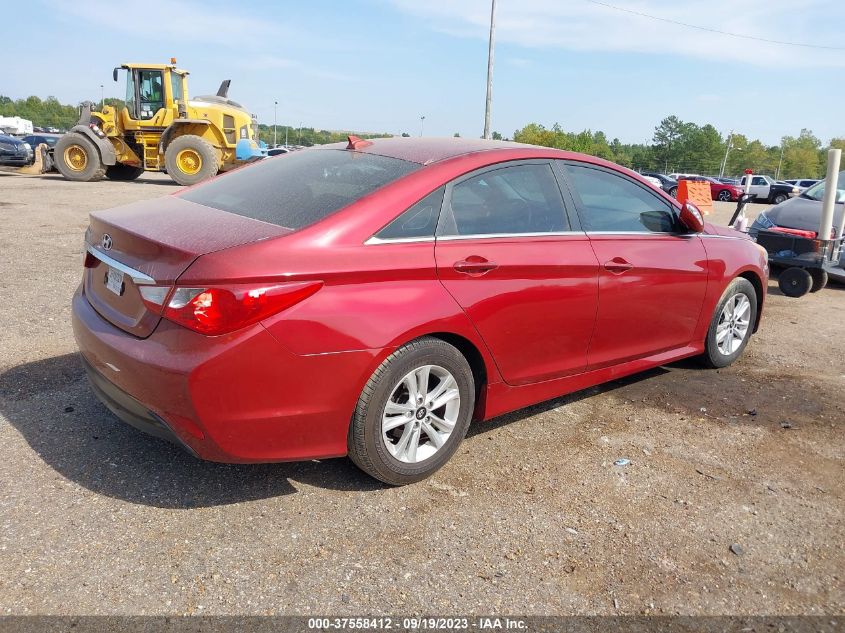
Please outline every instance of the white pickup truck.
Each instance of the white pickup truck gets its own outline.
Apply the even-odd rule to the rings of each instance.
[[[781,182],[776,181],[769,176],[751,175],[751,183],[750,192],[754,197],[754,201],[759,202],[766,202],[772,204],[779,204],[800,193],[800,189],[796,186]],[[745,190],[746,182],[749,175],[744,175],[740,181],[740,188]]]

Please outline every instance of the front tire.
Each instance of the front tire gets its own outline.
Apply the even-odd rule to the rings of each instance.
[[[105,175],[106,169],[102,162],[98,149],[92,141],[84,135],[77,132],[71,132],[62,136],[55,145],[53,154],[56,169],[68,180],[83,182],[98,181]]]
[[[437,338],[424,337],[399,348],[378,367],[367,383],[359,399],[348,434],[348,452],[351,459],[360,469],[382,482],[392,485],[405,485],[425,479],[444,465],[454,453],[468,430],[475,404],[475,386],[472,371],[466,359],[455,347]]]
[[[718,200],[723,202],[727,202],[731,201],[732,197],[731,193],[727,190],[723,190],[719,192],[717,196]]]
[[[757,295],[753,285],[745,278],[736,278],[729,284],[716,308],[706,337],[703,358],[706,365],[712,368],[721,368],[732,364],[743,352],[751,336],[757,316]]]
[[[131,181],[136,179],[144,173],[144,168],[119,163],[106,168],[105,174],[108,179],[118,181]]]
[[[178,184],[187,186],[195,184],[212,177],[218,173],[220,165],[217,152],[213,145],[206,140],[196,135],[184,135],[176,138],[168,146],[165,152],[165,164],[167,173]]]
[[[778,284],[779,288],[784,295],[793,298],[799,298],[809,293],[813,286],[813,281],[810,272],[800,267],[791,267],[781,272],[778,277]]]
[[[670,196],[676,199],[677,199],[678,189],[677,187],[672,187],[669,192],[668,192]]]

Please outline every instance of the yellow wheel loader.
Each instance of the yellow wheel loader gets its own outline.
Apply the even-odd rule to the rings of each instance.
[[[169,64],[125,64],[113,70],[113,78],[117,82],[119,71],[126,70],[126,107],[103,106],[100,111],[92,111],[92,104],[83,102],[79,123],[56,143],[54,154],[56,167],[66,179],[78,181],[95,181],[106,177],[113,180],[133,180],[146,171],[166,171],[177,184],[191,185],[211,177],[218,173],[266,155],[266,146],[258,142],[257,119],[239,104],[228,98],[229,80],[223,81],[216,95],[188,98],[187,71],[176,68],[176,59]]]

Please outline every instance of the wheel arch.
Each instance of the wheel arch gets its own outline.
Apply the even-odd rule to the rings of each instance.
[[[77,133],[85,137],[93,143],[99,152],[101,161],[103,165],[110,166],[116,164],[116,154],[115,149],[111,142],[106,138],[100,138],[86,125],[75,125],[68,133]]]
[[[179,119],[170,124],[162,133],[159,143],[160,143],[159,152],[164,153],[169,145],[176,137],[188,134],[194,134],[205,139],[205,133],[211,124],[208,120],[200,119]]]
[[[752,270],[747,270],[740,272],[737,276],[737,278],[743,278],[750,282],[754,288],[757,301],[757,313],[755,323],[752,331],[755,333],[758,331],[761,320],[763,303],[764,299],[763,282],[756,272]]]
[[[487,367],[482,353],[474,343],[468,339],[460,335],[448,332],[434,332],[426,336],[440,339],[456,348],[466,359],[469,364],[472,371],[475,384],[476,398],[477,404],[486,389],[488,377]]]

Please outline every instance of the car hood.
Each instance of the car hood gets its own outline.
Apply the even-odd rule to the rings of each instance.
[[[778,226],[802,230],[819,231],[821,216],[822,202],[798,195],[766,211],[765,215]],[[834,219],[833,224],[835,228],[842,220],[845,204],[840,203],[835,206]]]

